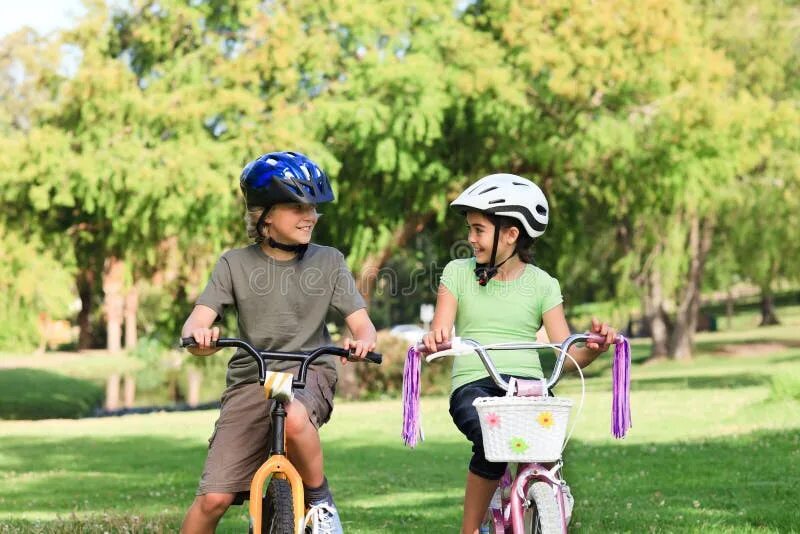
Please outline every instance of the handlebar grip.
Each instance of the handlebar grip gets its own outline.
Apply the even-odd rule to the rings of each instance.
[[[196,347],[199,345],[193,337],[182,337],[180,340],[180,347],[183,348]],[[210,346],[215,347],[217,342],[212,341]]]
[[[365,358],[366,360],[376,364],[381,364],[382,362],[382,355],[381,353],[373,352],[369,352],[366,356]]]
[[[588,338],[585,343],[594,343],[603,344],[606,338],[602,335],[594,333],[588,333]],[[617,334],[614,339],[613,344],[622,343],[622,336],[619,334]]]

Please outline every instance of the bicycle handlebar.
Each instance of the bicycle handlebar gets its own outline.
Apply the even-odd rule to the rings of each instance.
[[[461,339],[460,343],[467,346],[476,352],[493,381],[501,388],[508,392],[509,384],[501,376],[486,350],[508,350],[554,348],[557,353],[557,359],[551,375],[546,384],[547,389],[554,387],[560,380],[567,352],[572,345],[581,342],[585,343],[592,342],[602,344],[605,340],[605,336],[593,333],[572,334],[559,345],[534,342],[519,342],[491,344],[485,346],[472,339]],[[441,349],[435,353],[429,353],[424,345],[420,341],[415,347],[421,354],[429,354],[429,361],[436,358],[430,357],[453,348],[453,342],[437,343],[437,349]],[[620,343],[623,339],[622,335],[617,335],[612,344]]]
[[[267,368],[265,360],[288,361],[300,362],[300,371],[297,378],[293,380],[293,387],[304,387],[308,368],[311,363],[318,358],[325,355],[331,355],[343,357],[350,359],[352,355],[352,350],[331,346],[324,346],[308,352],[302,352],[260,351],[247,341],[236,338],[221,338],[212,343],[211,347],[224,348],[240,348],[253,357],[258,367],[259,377],[259,383],[263,385],[265,381]],[[382,364],[382,354],[369,351],[364,360],[378,364]],[[197,341],[192,337],[183,337],[180,341],[181,348],[197,347]]]

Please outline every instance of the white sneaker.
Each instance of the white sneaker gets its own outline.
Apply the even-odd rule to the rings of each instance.
[[[326,503],[320,503],[309,508],[304,521],[306,534],[343,534],[343,530],[336,506]]]

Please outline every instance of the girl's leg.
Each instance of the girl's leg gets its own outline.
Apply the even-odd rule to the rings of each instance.
[[[500,481],[498,480],[489,480],[479,476],[471,472],[468,472],[466,486],[464,504],[462,528],[461,530],[462,534],[477,534],[481,523],[485,516],[492,497]]]
[[[181,529],[181,534],[213,534],[220,519],[233,502],[236,494],[228,493],[209,493],[196,497],[186,514]]]

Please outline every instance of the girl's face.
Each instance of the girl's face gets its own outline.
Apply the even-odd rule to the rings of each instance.
[[[495,226],[483,213],[477,212],[468,212],[466,216],[468,227],[468,240],[473,249],[477,263],[489,263],[491,256]],[[508,257],[513,253],[519,230],[513,226],[509,228],[501,229],[496,254],[496,262],[502,261]]]
[[[311,204],[276,204],[271,210],[264,221],[268,225],[268,234],[276,241],[286,244],[306,244],[310,242],[313,229],[319,219],[319,215],[316,211],[316,206]]]

